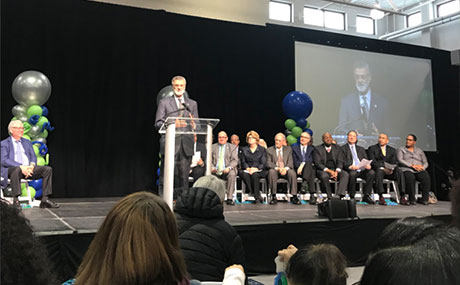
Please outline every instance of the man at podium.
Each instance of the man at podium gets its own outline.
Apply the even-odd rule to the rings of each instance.
[[[198,111],[197,102],[184,96],[186,85],[186,79],[182,76],[176,76],[172,78],[171,83],[174,91],[174,95],[163,99],[159,102],[156,114],[155,123],[155,127],[158,131],[168,117],[198,118]],[[188,189],[188,178],[190,170],[191,160],[194,153],[194,144],[193,135],[176,135],[174,166],[174,189]],[[176,122],[176,131],[186,128],[188,123],[184,120],[177,119]],[[163,161],[165,152],[165,135],[163,134],[160,139],[160,151]],[[160,191],[160,195],[162,192],[164,169],[164,160],[161,164]]]

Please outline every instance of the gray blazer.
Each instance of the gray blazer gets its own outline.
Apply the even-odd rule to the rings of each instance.
[[[179,117],[180,113],[179,109],[177,106],[174,96],[170,96],[163,99],[159,102],[156,114],[155,122],[154,126],[158,131],[168,117]],[[184,148],[184,152],[189,156],[193,156],[193,143],[194,143],[192,135],[176,135],[176,139],[175,150],[176,154],[182,146]],[[198,111],[197,102],[191,99],[184,98],[184,102],[189,108],[191,112],[183,109],[183,117],[189,118],[189,115],[192,114],[194,118],[198,118]],[[163,134],[160,139],[160,153],[164,154],[165,137]]]
[[[290,169],[294,169],[294,165],[293,160],[292,151],[291,147],[285,146],[282,147],[282,152],[284,165],[285,167],[289,167]],[[274,169],[276,166],[277,159],[276,148],[275,146],[272,146],[267,149],[267,168],[270,169]]]
[[[225,167],[231,167],[231,169],[236,169],[238,165],[238,154],[236,150],[236,146],[233,145],[229,143],[225,143],[225,148],[224,159]],[[219,145],[220,144],[217,143],[213,144],[211,149],[212,153],[211,152],[212,158],[212,167],[216,167],[218,162],[219,152]]]

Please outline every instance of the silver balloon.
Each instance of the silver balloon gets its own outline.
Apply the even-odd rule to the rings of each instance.
[[[28,119],[27,115],[21,115],[17,117],[17,119],[23,122],[29,121],[28,120]]]
[[[168,86],[163,87],[159,92],[157,96],[157,101],[156,99],[157,106],[160,100],[170,96],[172,96],[174,95],[174,91],[172,85],[168,85]],[[183,96],[188,99],[189,97],[187,91],[185,91]]]
[[[47,102],[50,96],[51,92],[51,84],[49,80],[43,73],[36,71],[25,71],[18,75],[13,82],[12,87],[12,93],[15,100],[20,104],[27,107],[33,105],[42,105]]]
[[[36,137],[37,136],[41,133],[41,129],[42,129],[39,125],[36,125],[32,126],[27,134],[32,138]]]
[[[37,137],[39,138],[35,138],[31,141],[35,141],[42,142],[43,144],[47,144],[45,143],[47,142],[45,138]]]
[[[12,113],[14,117],[17,117],[27,115],[26,112],[27,114],[27,108],[24,106],[21,105],[17,105],[12,108]]]

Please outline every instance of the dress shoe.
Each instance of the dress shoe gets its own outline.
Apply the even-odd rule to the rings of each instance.
[[[13,207],[18,209],[21,210],[22,210],[22,208],[19,200],[16,196],[15,198],[14,196],[12,204]]]
[[[233,200],[229,199],[227,199],[226,202],[227,205],[235,205],[235,202]]]
[[[272,205],[279,203],[277,202],[279,201],[275,198],[272,198],[269,204]]]
[[[379,205],[383,205],[386,206],[387,204],[383,196],[381,195],[380,195],[378,203]]]
[[[48,199],[44,200],[42,200],[39,207],[42,208],[59,208],[60,206],[59,204],[55,203]]]
[[[293,196],[291,200],[292,204],[299,205],[301,205],[301,202],[297,196]]]
[[[402,197],[400,201],[400,204],[403,205],[409,206],[410,205],[406,197]]]
[[[425,205],[428,205],[429,204],[427,200],[425,201],[426,200],[422,200],[422,198],[418,198],[417,201],[417,203]]]
[[[362,198],[362,202],[365,202],[369,204],[373,204],[372,205],[376,203],[367,195],[366,195]]]
[[[416,205],[416,201],[414,200],[412,200],[408,202],[410,203],[408,204],[412,205]]]
[[[310,194],[310,198],[309,203],[311,205],[315,205],[317,201],[317,197],[314,196],[314,194]]]

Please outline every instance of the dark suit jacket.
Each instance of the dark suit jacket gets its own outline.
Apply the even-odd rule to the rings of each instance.
[[[348,143],[345,144],[341,146],[341,147],[344,157],[344,169],[348,171],[350,170],[349,168],[352,164],[353,166],[353,159],[351,151]],[[355,144],[357,155],[359,160],[365,159],[369,159],[368,158],[366,151],[363,147],[356,145]]]
[[[293,159],[295,169],[299,168],[300,165],[303,161],[303,159],[301,151],[301,145],[294,145],[293,147],[292,145]],[[306,162],[314,163],[313,162],[313,154],[315,147],[312,145],[308,145],[307,147],[307,151],[305,155],[305,158]]]
[[[173,94],[173,96],[167,97],[163,99],[159,102],[156,114],[155,123],[155,127],[158,131],[168,117],[179,117],[180,113]],[[185,153],[189,156],[193,155],[193,135],[176,135],[175,153],[177,153],[182,146]],[[184,97],[185,104],[189,106],[191,112],[184,110],[183,113],[183,117],[189,118],[189,115],[192,114],[194,118],[198,118],[198,109],[196,101]],[[160,139],[160,153],[164,154],[165,137],[163,134]],[[178,128],[177,131],[181,131]]]
[[[224,159],[225,167],[231,167],[232,169],[236,169],[238,165],[238,154],[235,146],[229,143],[225,143],[225,148]],[[216,143],[212,145],[212,167],[216,167],[217,165],[218,160],[219,156],[219,145],[220,144]]]
[[[294,169],[294,166],[291,147],[287,146],[283,146],[282,149],[282,154],[283,162],[285,167],[289,167],[290,169]],[[276,166],[277,159],[276,148],[275,146],[272,146],[267,149],[267,163],[266,165],[268,169],[274,169]]]
[[[381,167],[384,167],[384,162],[386,162],[392,164],[397,165],[398,162],[396,154],[396,150],[392,147],[388,145],[386,147],[386,157],[385,155],[384,157],[379,144],[377,144],[369,147],[367,153],[368,153],[368,157],[372,160],[371,164],[373,169],[377,169]]]
[[[339,133],[345,133],[351,130],[355,130],[362,134],[366,135],[377,134],[386,131],[386,118],[389,112],[387,99],[371,92],[371,100],[367,128],[363,116],[361,113],[361,107],[358,92],[354,93],[342,98],[339,115],[339,124],[337,129]],[[375,124],[376,130],[372,131],[372,124]]]
[[[241,148],[241,157],[240,155],[241,163],[241,167],[243,171],[247,168],[252,167],[256,167],[260,170],[264,170],[266,166],[267,157],[266,156],[266,150],[265,148],[261,146],[257,146],[256,152],[252,153],[249,147],[250,146],[245,146]]]
[[[326,151],[324,143],[323,144],[316,146],[314,151],[313,154],[313,159],[315,166],[318,170],[323,170],[326,168],[327,156],[327,151]],[[340,148],[340,147],[332,143],[331,148],[331,152],[332,156],[336,163],[338,169],[343,169],[344,158],[343,153]]]
[[[14,160],[14,152],[13,139],[11,136],[1,141],[1,177],[3,177],[1,184],[4,187],[6,187],[8,178],[8,167],[17,167],[21,165]],[[24,149],[25,153],[29,160],[29,163],[37,163],[37,159],[31,142],[27,139],[21,138],[21,142]]]

